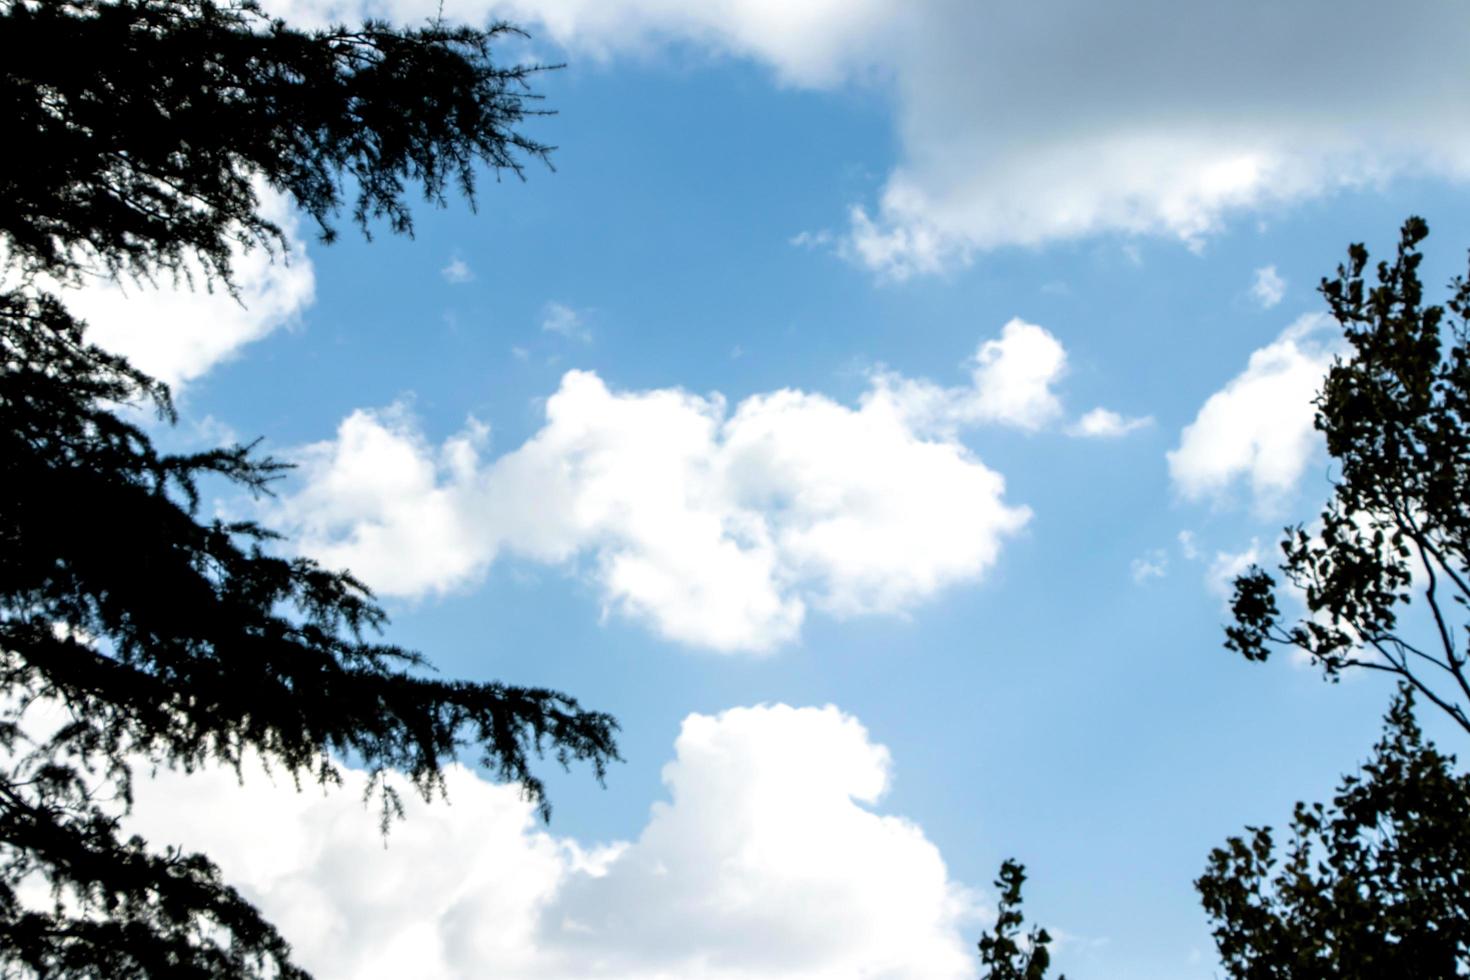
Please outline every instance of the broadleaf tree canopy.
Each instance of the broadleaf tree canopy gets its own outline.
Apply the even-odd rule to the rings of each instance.
[[[1022,887],[1026,879],[1024,866],[1013,859],[1006,859],[1002,864],[994,884],[1001,896],[992,930],[978,941],[978,949],[982,967],[981,980],[1045,980],[1051,964],[1050,944],[1053,939],[1046,929],[1035,925],[1029,932],[1023,932]],[[1066,980],[1064,975],[1056,980]]]
[[[1406,221],[1394,261],[1378,263],[1376,287],[1365,284],[1368,252],[1355,244],[1334,279],[1323,281],[1321,290],[1351,349],[1330,368],[1316,403],[1316,420],[1335,468],[1333,494],[1315,525],[1288,527],[1282,543],[1282,573],[1307,607],[1297,622],[1283,621],[1274,577],[1258,567],[1234,581],[1233,624],[1227,628],[1227,645],[1252,660],[1265,660],[1275,645],[1302,650],[1333,679],[1349,668],[1394,673],[1470,733],[1470,636],[1465,619],[1470,611],[1470,282],[1457,278],[1445,305],[1424,305],[1419,246],[1429,232],[1423,219]]]
[[[1228,977],[1238,980],[1374,980],[1385,977],[1452,977],[1470,974],[1470,895],[1465,886],[1470,860],[1470,776],[1454,772],[1452,759],[1425,742],[1413,714],[1413,687],[1404,682],[1386,718],[1384,735],[1359,775],[1345,776],[1331,805],[1297,803],[1284,853],[1278,855],[1270,827],[1253,827],[1211,852],[1206,873],[1196,881]]]

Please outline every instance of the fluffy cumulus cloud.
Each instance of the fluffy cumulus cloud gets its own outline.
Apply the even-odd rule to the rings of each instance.
[[[285,254],[273,255],[263,248],[235,249],[233,260],[238,298],[217,286],[209,290],[200,276],[193,285],[162,280],[154,284],[121,283],[101,278],[65,294],[70,310],[88,322],[90,338],[103,347],[125,356],[139,369],[176,387],[195,379],[236,354],[241,348],[296,320],[314,299],[314,271],[299,234],[296,215],[280,195],[264,190],[262,212],[285,230],[289,244]]]
[[[867,403],[888,406],[919,430],[952,431],[959,426],[983,423],[996,424],[1032,431],[1042,429],[1062,415],[1062,403],[1053,388],[1066,373],[1067,355],[1061,342],[1044,328],[1015,318],[1004,325],[1000,337],[983,342],[969,363],[970,384],[946,388],[925,380],[909,379],[897,374],[879,372]]]
[[[1167,454],[1173,485],[1187,500],[1222,499],[1240,482],[1248,484],[1258,509],[1269,509],[1295,487],[1320,440],[1313,426],[1315,410],[1312,402],[1339,347],[1331,338],[1330,319],[1316,313],[1298,319],[1272,343],[1253,352],[1245,369],[1206,401],[1193,422],[1182,430],[1178,447]]]
[[[597,584],[606,609],[646,624],[675,642],[725,651],[766,651],[793,640],[813,608],[837,617],[904,613],[948,586],[978,580],[996,563],[1003,543],[1028,523],[1030,510],[1004,500],[1004,480],[960,442],[960,431],[979,424],[1114,437],[1143,424],[1100,408],[1065,428],[1056,383],[1066,368],[1062,343],[1038,325],[1012,320],[970,360],[968,383],[948,387],[879,370],[855,408],[814,393],[785,389],[751,396],[732,408],[719,395],[701,396],[677,389],[617,391],[592,372],[569,371],[545,405],[544,424],[523,444],[492,459],[486,451],[490,430],[476,419],[438,446],[425,438],[407,405],[353,412],[331,439],[296,450],[299,484],[273,504],[272,519],[288,528],[304,551],[331,565],[350,568],[382,594],[412,598],[470,585],[502,555],[576,569]]]
[[[1055,419],[1062,407],[1050,388],[1066,369],[1066,356],[1062,344],[1043,328],[1014,318],[1004,326],[1001,339],[984,342],[975,358],[973,396],[963,407],[976,420],[1001,422],[1029,429],[1037,429]]]
[[[1234,212],[1274,205],[1405,173],[1463,179],[1470,174],[1470,125],[1461,109],[1470,98],[1470,77],[1459,69],[1470,9],[1459,0],[1429,0],[1399,5],[1363,0],[1166,4],[1148,0],[973,3],[959,0],[914,4],[891,0],[727,0],[694,4],[671,0],[469,0],[453,5],[455,16],[475,22],[490,14],[514,20],[577,54],[604,58],[676,41],[768,64],[783,84],[822,88],[875,83],[891,91],[901,155],[874,200],[854,201],[847,228],[837,236],[847,254],[883,274],[898,277],[944,269],[980,249],[1110,232],[1167,234],[1198,243]],[[269,0],[268,7],[305,20],[383,12],[411,22],[436,15],[437,0]]]
[[[976,895],[949,877],[941,854],[914,822],[871,810],[890,783],[890,759],[856,720],[836,710],[775,705],[687,717],[663,775],[669,800],[655,804],[637,840],[590,847],[548,832],[514,788],[494,785],[459,767],[449,771],[449,804],[424,805],[408,792],[408,818],[394,827],[386,848],[362,799],[363,775],[349,770],[346,786],[325,794],[251,772],[242,787],[232,772],[165,773],[141,785],[133,826],[156,846],[179,845],[208,852],[237,886],[285,931],[303,965],[321,975],[354,980],[493,976],[516,980],[670,980],[849,980],[860,976],[898,980],[958,980],[974,975],[971,934],[979,929]]]
[[[475,420],[437,448],[423,439],[406,404],[379,411],[358,410],[342,421],[333,440],[303,447],[293,455],[306,478],[295,493],[283,501],[282,516],[297,530],[304,550],[333,567],[347,567],[382,593],[399,596],[446,590],[479,572],[491,557],[482,536],[474,534],[481,473],[480,454],[490,431]]]
[[[528,442],[490,462],[483,459],[484,427],[475,422],[437,448],[426,443],[404,409],[353,413],[333,439],[301,450],[302,485],[282,500],[277,517],[292,527],[305,550],[334,565],[346,565],[383,593],[410,596],[450,589],[471,580],[503,551],[544,563],[580,563],[601,589],[606,605],[676,641],[721,650],[766,650],[795,638],[810,606],[838,615],[900,612],[950,584],[977,578],[996,561],[1002,542],[1027,523],[1029,511],[1003,501],[1004,481],[953,438],[923,435],[887,398],[871,397],[854,409],[817,395],[787,389],[749,398],[730,411],[720,396],[702,397],[678,390],[614,392],[595,374],[573,370],[546,404],[544,425]]]
[[[1063,416],[1063,404],[1055,389],[1067,371],[1067,354],[1061,342],[1045,328],[1015,318],[1004,325],[1000,338],[983,342],[970,362],[970,384],[947,388],[925,381],[879,372],[867,401],[885,401],[917,429],[950,432],[961,426],[981,424],[999,425],[1034,432],[1050,427]],[[1150,418],[1129,418],[1099,406],[1066,427],[1069,434],[1087,437],[1116,438],[1152,423]]]

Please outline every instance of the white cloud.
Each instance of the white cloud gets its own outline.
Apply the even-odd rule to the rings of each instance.
[[[903,9],[892,0],[806,0],[797,4],[780,0],[723,0],[717,3],[688,3],[676,0],[463,0],[445,8],[445,15],[469,23],[482,23],[491,14],[531,28],[537,36],[600,60],[621,53],[644,54],[663,41],[691,41],[712,51],[727,51],[757,58],[773,66],[783,81],[804,86],[835,85],[855,73],[864,74],[881,54],[885,31],[894,28],[895,14]],[[319,24],[371,14],[386,15],[404,23],[420,23],[438,16],[439,0],[268,0],[262,5],[270,12],[304,24]]]
[[[584,318],[577,310],[558,302],[550,302],[544,307],[541,328],[545,332],[552,333],[565,338],[578,340],[590,343],[591,335],[585,324]]]
[[[1035,432],[1058,422],[1064,411],[1055,387],[1067,374],[1067,354],[1061,342],[1045,328],[1016,318],[1004,325],[1000,338],[983,342],[969,364],[971,376],[968,386],[942,387],[927,381],[908,379],[895,374],[878,372],[868,399],[884,399],[920,431],[952,432],[956,427],[980,424],[1004,425]],[[1127,417],[1100,406],[1087,413],[1065,429],[1070,435],[1094,438],[1117,438],[1152,424],[1152,417]]]
[[[1131,578],[1137,584],[1143,584],[1152,578],[1163,578],[1167,573],[1168,561],[1167,554],[1161,549],[1153,549],[1146,556],[1133,560],[1130,567]]]
[[[1117,438],[1149,426],[1153,423],[1152,417],[1126,417],[1109,409],[1098,407],[1082,416],[1068,431],[1073,435],[1090,438]]]
[[[1058,417],[1062,407],[1050,388],[1065,372],[1066,356],[1062,345],[1043,328],[1014,318],[1004,326],[1001,339],[984,342],[977,354],[973,376],[975,395],[968,408],[976,420],[1006,423],[1029,429],[1037,429]]]
[[[1462,181],[1470,173],[1470,127],[1455,114],[1470,95],[1470,79],[1455,71],[1456,41],[1470,26],[1470,9],[1449,0],[1416,3],[1409,12],[1362,0],[1341,3],[1161,5],[1135,0],[1101,6],[1078,0],[1043,5],[1009,2],[977,4],[952,0],[892,15],[877,56],[893,80],[901,156],[876,201],[855,209],[848,229],[853,252],[874,271],[895,278],[943,270],[981,250],[1107,233],[1159,234],[1198,244],[1236,212],[1257,211],[1400,174],[1432,174]],[[1351,76],[1359,96],[1344,102],[1337,84]]]
[[[1194,532],[1189,530],[1182,530],[1177,534],[1177,539],[1181,552],[1186,560],[1193,561],[1199,559],[1201,555]]]
[[[825,230],[817,232],[803,231],[789,239],[789,245],[809,250],[831,247],[835,242],[835,237],[830,231]]]
[[[425,805],[405,789],[409,818],[394,827],[386,848],[361,800],[363,774],[349,770],[345,787],[324,794],[250,772],[243,787],[231,772],[166,773],[141,783],[132,826],[156,847],[173,844],[206,851],[238,887],[282,928],[304,966],[320,975],[356,980],[493,976],[516,980],[671,980],[848,980],[853,977],[946,980],[973,976],[972,934],[979,931],[977,895],[950,878],[941,855],[916,823],[870,810],[891,783],[889,755],[855,719],[836,710],[774,705],[687,717],[663,776],[670,799],[654,804],[638,840],[591,848],[543,830],[514,788],[492,785],[459,766],[449,769],[450,804]]]
[[[982,342],[970,364],[971,378],[969,386],[945,388],[926,381],[906,379],[898,375],[879,373],[867,400],[887,402],[910,423],[922,430],[952,431],[956,426],[983,423],[1007,425],[1032,431],[1045,427],[1062,415],[1062,406],[1052,387],[1065,375],[1067,358],[1063,345],[1043,327],[1014,318],[1005,324],[1000,338]]]
[[[462,431],[436,449],[424,441],[405,403],[380,411],[358,410],[342,421],[333,440],[305,446],[292,454],[304,477],[296,491],[281,501],[281,516],[291,524],[300,549],[333,567],[348,567],[376,590],[389,595],[413,595],[449,589],[482,571],[494,555],[494,544],[476,532],[475,514],[481,504],[479,453],[488,440],[488,428],[471,417]]]
[[[1269,509],[1294,488],[1321,439],[1312,427],[1315,411],[1312,403],[1335,353],[1340,350],[1340,341],[1320,337],[1333,322],[1321,314],[1299,317],[1275,342],[1252,353],[1246,369],[1205,402],[1194,421],[1182,430],[1179,446],[1167,454],[1170,474],[1176,488],[1186,499],[1221,498],[1239,481],[1248,481],[1258,509]]]
[[[441,275],[448,283],[456,285],[471,282],[475,277],[473,270],[460,257],[454,257],[441,271]]]
[[[669,42],[750,58],[768,65],[783,84],[825,89],[877,85],[891,91],[900,155],[876,200],[855,203],[844,238],[846,252],[870,268],[897,278],[963,263],[975,250],[1114,232],[1169,235],[1197,244],[1236,212],[1255,211],[1403,174],[1465,179],[1470,173],[1470,125],[1461,109],[1470,99],[1470,77],[1460,71],[1460,40],[1470,28],[1470,9],[1458,0],[1424,0],[1405,6],[1362,0],[1304,0],[1290,4],[1156,4],[1146,0],[973,3],[959,0],[914,4],[891,0],[732,0],[694,4],[671,0],[475,0],[457,4],[454,15],[471,22],[503,16],[580,55],[603,59],[624,52],[642,56]],[[371,10],[414,23],[435,15],[435,0],[271,0],[269,8],[309,19]],[[1344,79],[1353,79],[1352,97],[1343,96]]]
[[[546,405],[543,427],[520,447],[489,460],[484,453],[489,430],[476,421],[438,448],[429,443],[404,405],[352,413],[333,438],[297,451],[299,488],[275,501],[271,519],[287,527],[303,551],[333,566],[348,567],[384,595],[412,598],[471,586],[497,558],[508,555],[576,570],[599,588],[605,610],[642,622],[673,641],[723,651],[767,651],[796,639],[811,609],[839,617],[907,612],[947,587],[980,579],[997,562],[1002,542],[1028,523],[1030,510],[1004,502],[1004,481],[959,442],[960,429],[985,423],[1036,431],[1063,415],[1054,386],[1066,370],[1066,350],[1040,326],[1012,320],[969,361],[970,383],[949,387],[879,371],[854,409],[820,395],[787,389],[749,397],[731,410],[720,395],[701,397],[678,389],[615,392],[593,372],[569,371]],[[1083,419],[1089,435],[1120,434],[1145,423],[1098,410]]]
[[[239,294],[238,301],[217,286],[214,292],[181,283],[162,281],[157,285],[122,284],[99,278],[64,295],[71,311],[88,323],[90,340],[128,358],[137,368],[176,387],[199,377],[218,364],[231,358],[243,347],[296,320],[314,299],[314,272],[303,241],[299,238],[297,218],[281,196],[265,190],[262,195],[262,212],[287,232],[288,255],[273,257],[261,247],[246,251],[236,248],[232,258]]]
[[[1272,265],[1257,269],[1252,287],[1252,296],[1263,309],[1269,309],[1279,304],[1285,296],[1286,282],[1277,272],[1276,267]]]
[[[854,410],[819,395],[787,390],[752,396],[729,412],[719,395],[703,398],[676,389],[613,392],[593,373],[571,371],[546,404],[544,425],[527,443],[489,463],[480,458],[486,432],[477,422],[436,449],[426,443],[403,408],[352,414],[333,439],[301,451],[301,488],[279,500],[277,515],[307,552],[333,565],[347,566],[384,594],[412,596],[455,588],[472,580],[503,551],[544,563],[581,563],[611,610],[648,624],[668,639],[719,650],[767,650],[796,638],[809,607],[839,616],[903,612],[949,585],[978,579],[997,561],[1002,541],[1028,522],[1030,511],[1003,502],[1004,481],[950,436],[926,437],[885,397],[868,397]]]

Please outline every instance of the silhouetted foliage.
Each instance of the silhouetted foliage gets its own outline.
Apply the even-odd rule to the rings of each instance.
[[[1022,934],[1024,917],[1021,911],[1022,898],[1021,891],[1026,877],[1023,865],[1010,858],[1003,862],[995,885],[1001,894],[996,921],[991,933],[982,937],[978,944],[983,971],[980,980],[1043,980],[1050,966],[1050,953],[1048,947],[1052,938],[1044,928],[1035,927],[1028,933]]]
[[[380,217],[397,233],[412,230],[404,183],[420,186],[427,199],[442,204],[450,186],[473,198],[476,164],[519,173],[524,157],[545,159],[547,148],[514,129],[532,110],[527,83],[538,65],[497,66],[490,58],[490,44],[514,28],[499,23],[484,30],[433,24],[409,30],[371,21],[356,29],[298,30],[263,15],[254,0],[0,0],[0,102],[8,115],[7,137],[25,152],[0,153],[0,233],[23,268],[58,274],[100,262],[108,271],[147,275],[160,268],[175,272],[192,256],[227,281],[231,242],[284,243],[279,229],[259,213],[256,180],[289,194],[330,240],[348,178],[353,220],[365,230]]]
[[[1389,977],[1448,977],[1470,975],[1470,777],[1452,771],[1453,760],[1425,744],[1413,715],[1413,688],[1404,682],[1385,720],[1385,733],[1359,776],[1345,776],[1331,805],[1297,803],[1284,855],[1277,857],[1270,827],[1248,827],[1249,837],[1232,839],[1211,853],[1206,874],[1196,881],[1228,976],[1241,980],[1378,980]]]
[[[614,721],[557,692],[436,678],[418,654],[374,640],[386,616],[351,575],[273,553],[273,533],[253,523],[207,520],[198,513],[201,480],[220,480],[259,494],[283,466],[240,445],[189,455],[162,454],[135,420],[141,407],[174,421],[167,388],[94,345],[37,273],[65,280],[91,269],[141,276],[190,270],[227,287],[231,241],[269,245],[279,232],[258,214],[254,180],[285,190],[327,228],[344,174],[355,186],[354,221],[385,217],[394,231],[409,231],[403,184],[416,184],[437,201],[450,181],[468,194],[476,161],[515,168],[515,151],[543,152],[505,127],[521,119],[525,69],[496,70],[487,45],[503,28],[299,32],[264,19],[250,3],[83,1],[0,4],[0,97],[17,151],[0,155],[0,225],[13,282],[0,296],[0,974],[51,977],[303,977],[283,939],[202,855],[155,851],[122,831],[135,767],[241,766],[253,756],[296,780],[335,785],[341,759],[367,768],[385,827],[402,807],[385,775],[401,771],[425,798],[443,792],[442,765],[466,751],[550,812],[533,758],[588,762],[599,779],[616,754]]]
[[[1470,348],[1467,344],[1470,284],[1457,278],[1446,306],[1423,306],[1419,245],[1429,232],[1424,220],[1411,217],[1404,225],[1395,261],[1377,265],[1378,285],[1366,289],[1363,276],[1369,256],[1362,244],[1351,245],[1348,263],[1320,289],[1351,347],[1351,356],[1334,362],[1317,400],[1316,420],[1336,469],[1332,496],[1316,528],[1288,527],[1282,544],[1284,577],[1303,595],[1308,614],[1294,624],[1282,625],[1274,578],[1257,567],[1236,579],[1227,645],[1251,660],[1265,660],[1274,644],[1305,650],[1332,680],[1348,667],[1378,670],[1398,675],[1470,732],[1470,692],[1465,625],[1457,621],[1470,601]],[[1399,621],[1409,605],[1422,614],[1417,622]],[[1441,336],[1449,327],[1448,351]]]

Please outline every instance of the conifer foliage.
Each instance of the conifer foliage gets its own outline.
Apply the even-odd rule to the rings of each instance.
[[[426,797],[442,790],[441,765],[466,753],[550,811],[532,764],[538,756],[588,763],[599,779],[616,755],[614,720],[554,691],[438,678],[419,654],[377,640],[386,618],[360,581],[302,558],[283,557],[268,528],[200,515],[200,481],[222,480],[260,494],[283,467],[245,445],[180,456],[159,451],[136,420],[139,406],[174,421],[168,388],[91,344],[54,286],[89,275],[190,276],[229,290],[231,244],[276,248],[284,239],[259,210],[258,186],[287,193],[330,234],[345,197],[364,232],[379,218],[396,232],[411,231],[408,188],[441,203],[449,189],[472,195],[477,167],[514,170],[546,150],[514,130],[527,114],[529,68],[500,69],[490,59],[490,43],[510,28],[390,28],[387,24],[304,32],[263,16],[253,4],[201,0],[0,2],[0,97],[17,148],[0,155],[0,240],[8,285],[0,293],[0,977],[303,977],[282,937],[203,855],[156,849],[121,830],[135,767],[240,766],[253,756],[295,779],[334,785],[341,759],[369,770],[385,827],[400,805],[385,775],[400,771]]]
[[[336,234],[333,218],[348,197],[352,220],[365,230],[377,218],[399,233],[413,229],[405,188],[415,187],[437,204],[453,189],[473,200],[477,165],[519,174],[525,159],[545,159],[549,148],[520,134],[515,126],[538,111],[528,85],[538,66],[501,67],[491,60],[490,44],[515,29],[501,23],[484,30],[436,25],[407,30],[371,21],[359,27],[305,32],[262,16],[253,0],[46,0],[0,0],[0,104],[10,116],[13,151],[0,155],[0,229],[15,257],[32,270],[75,271],[84,260],[136,275],[179,270],[191,256],[227,281],[231,242],[282,243],[281,230],[259,213],[256,180],[289,194],[329,241]]]

